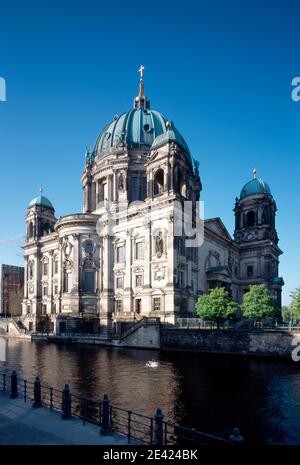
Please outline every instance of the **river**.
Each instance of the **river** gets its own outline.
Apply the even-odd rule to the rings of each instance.
[[[186,426],[192,426],[202,431],[227,436],[235,426],[239,427],[243,435],[249,442],[262,443],[287,443],[300,444],[300,364],[287,360],[279,360],[233,356],[111,348],[80,345],[59,345],[13,339],[6,339],[6,362],[0,362],[0,369],[16,369],[20,376],[33,380],[38,373],[43,382],[60,389],[65,383],[69,383],[73,392],[98,399],[108,392],[112,402],[116,405],[151,415],[160,406],[167,417]],[[156,361],[155,366],[147,366],[148,361]]]

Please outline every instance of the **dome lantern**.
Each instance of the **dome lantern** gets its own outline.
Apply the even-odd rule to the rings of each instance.
[[[176,142],[187,154],[191,159],[188,147],[184,139],[171,121],[167,120],[160,112],[150,109],[150,100],[144,95],[144,89],[143,72],[145,68],[141,65],[140,69],[139,94],[134,100],[134,108],[120,115],[113,118],[111,122],[104,127],[96,141],[93,152],[93,157],[101,158],[115,151],[124,148],[131,150],[144,150],[148,151],[152,149],[170,142]]]
[[[149,109],[150,107],[150,100],[145,97],[144,91],[144,87],[143,72],[145,68],[142,64],[138,70],[140,74],[139,89],[139,94],[134,100],[134,108],[137,109],[142,109],[140,110]]]

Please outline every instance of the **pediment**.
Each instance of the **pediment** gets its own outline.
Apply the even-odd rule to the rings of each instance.
[[[205,229],[207,229],[211,231],[224,239],[228,241],[232,241],[233,240],[230,234],[222,221],[219,217],[215,218],[205,220],[204,225],[205,223]]]

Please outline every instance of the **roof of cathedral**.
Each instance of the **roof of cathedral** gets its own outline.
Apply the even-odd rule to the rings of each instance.
[[[30,208],[36,206],[40,206],[46,208],[48,208],[54,210],[54,208],[52,204],[49,199],[48,199],[41,194],[40,195],[31,200],[31,201],[28,206],[28,208]]]
[[[96,156],[100,157],[114,150],[119,147],[123,147],[142,149],[145,145],[149,148],[158,146],[170,141],[175,141],[185,151],[189,154],[189,149],[184,139],[176,128],[159,112],[154,110],[137,108],[128,111],[120,116],[116,117],[103,129],[98,138],[95,145],[94,152]]]
[[[253,179],[247,183],[245,185],[241,191],[240,198],[241,199],[245,198],[246,197],[258,194],[266,193],[271,195],[271,191],[270,188],[266,182],[259,178],[254,177],[254,179]]]
[[[130,149],[148,149],[162,145],[170,141],[174,141],[185,151],[190,154],[188,147],[184,139],[171,121],[167,120],[160,112],[150,109],[150,101],[144,96],[144,83],[141,75],[139,94],[134,101],[134,109],[127,111],[119,116],[115,116],[111,122],[104,127],[97,140],[93,152],[95,156],[101,157],[113,151],[117,148],[127,147]]]

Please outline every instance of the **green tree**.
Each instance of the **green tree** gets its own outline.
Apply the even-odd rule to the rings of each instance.
[[[196,312],[199,317],[205,320],[212,321],[216,322],[218,328],[220,323],[224,321],[235,317],[238,307],[237,303],[232,300],[229,296],[228,292],[222,287],[210,290],[208,294],[199,297],[196,304]]]
[[[291,318],[291,312],[292,314],[290,307],[289,307],[286,305],[281,308],[281,314],[283,321],[289,321],[293,318]]]
[[[244,317],[249,318],[253,318],[258,320],[274,316],[276,312],[273,299],[271,294],[267,288],[264,284],[260,285],[251,285],[248,293],[244,294],[243,301],[241,307]]]
[[[300,318],[300,288],[298,288],[290,294],[292,301],[290,305],[292,316],[294,319],[299,320]]]

